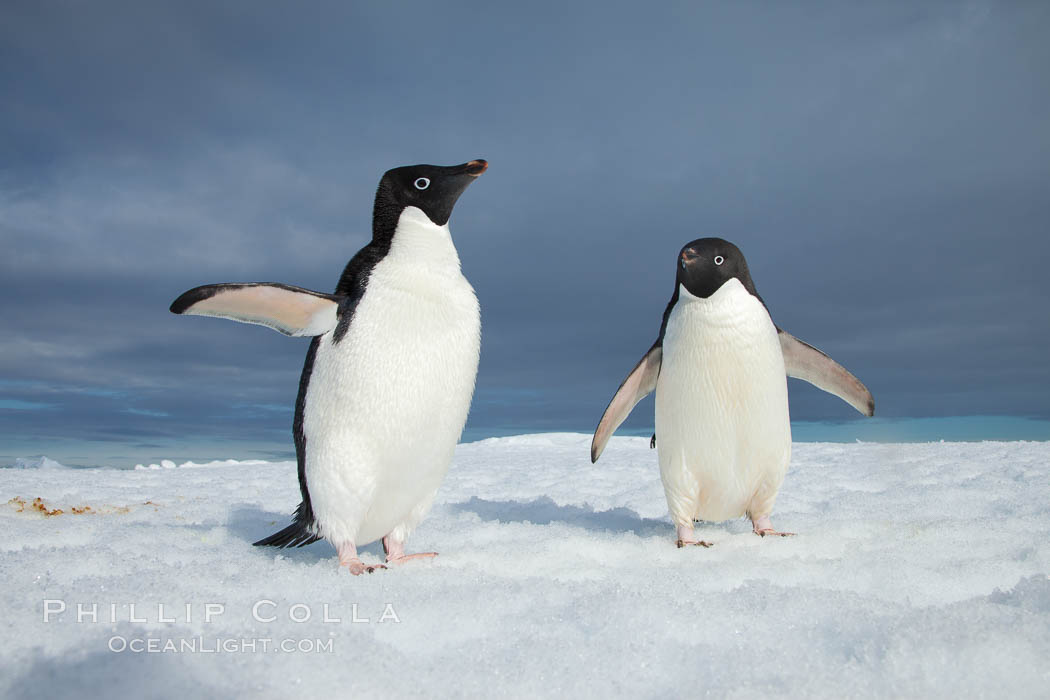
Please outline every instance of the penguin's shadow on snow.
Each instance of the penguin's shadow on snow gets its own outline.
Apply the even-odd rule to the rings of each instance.
[[[559,505],[546,495],[528,502],[510,501],[494,501],[473,497],[468,501],[446,505],[453,511],[474,513],[485,521],[508,522],[526,522],[538,525],[547,525],[553,523],[562,523],[592,531],[632,533],[640,537],[666,536],[668,531],[672,527],[670,521],[663,519],[644,518],[629,508],[619,507],[604,511],[596,511],[588,505]]]
[[[234,536],[245,541],[249,546],[288,525],[292,519],[292,515],[288,513],[274,513],[246,504],[232,508],[226,526],[229,532]],[[326,540],[320,540],[309,545],[282,549],[271,547],[252,547],[259,555],[271,558],[278,553],[282,556],[295,561],[310,563],[331,559],[336,556],[335,549]],[[381,544],[374,543],[366,547],[359,548],[360,553],[382,554]]]
[[[488,500],[476,497],[464,502],[445,504],[450,511],[476,514],[481,520],[507,523],[518,522],[539,525],[561,523],[595,532],[613,532],[632,533],[640,537],[664,537],[672,526],[666,519],[643,518],[630,508],[620,507],[598,512],[588,505],[559,505],[546,495],[527,502]],[[270,512],[246,504],[232,508],[226,527],[232,535],[244,541],[249,545],[286,526],[291,520],[291,514]],[[309,563],[330,559],[335,556],[335,549],[325,541],[319,541],[310,545],[279,550],[281,555],[292,560]],[[377,542],[358,549],[362,553],[383,554],[381,543]],[[255,548],[261,556],[272,557],[278,550],[268,547]]]

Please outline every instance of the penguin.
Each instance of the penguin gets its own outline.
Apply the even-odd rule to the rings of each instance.
[[[709,547],[711,543],[695,539],[694,521],[722,521],[747,515],[756,535],[791,535],[773,528],[770,516],[789,464],[791,448],[787,376],[799,378],[841,398],[865,416],[874,415],[874,398],[861,381],[827,355],[776,326],[756,289],[740,248],[721,238],[700,238],[685,245],[678,255],[675,290],[664,312],[658,338],[619,387],[597,426],[591,445],[591,461],[596,463],[612,434],[640,400],[655,390],[655,432],[649,446],[657,448],[661,479],[680,548],[691,545]]]
[[[488,162],[479,159],[455,166],[414,165],[391,169],[381,177],[374,200],[372,240],[347,263],[332,295],[279,283],[217,284],[196,287],[179,296],[169,307],[174,314],[213,316],[270,327],[286,335],[312,337],[301,374],[293,424],[301,501],[289,526],[257,542],[255,546],[300,547],[325,538],[336,548],[340,564],[355,576],[437,553],[405,554],[404,542],[428,511],[449,468],[474,392],[480,349],[480,308],[474,289],[464,276],[448,223],[459,196],[487,169]],[[366,566],[358,557],[357,548],[382,538],[386,565]]]

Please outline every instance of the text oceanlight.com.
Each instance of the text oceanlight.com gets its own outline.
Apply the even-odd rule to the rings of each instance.
[[[130,638],[118,635],[110,638],[108,642],[108,650],[117,653],[127,652],[134,653],[223,653],[227,654],[248,653],[332,653],[334,648],[334,639],[309,639],[235,638],[213,638],[195,637],[175,639],[143,638]]]

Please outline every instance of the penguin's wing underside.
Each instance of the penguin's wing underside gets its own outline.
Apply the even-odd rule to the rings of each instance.
[[[247,284],[219,284],[200,286],[185,292],[172,303],[170,309],[172,313],[219,317],[268,327],[289,336],[319,336],[331,330],[337,325],[342,296],[321,293],[297,287],[275,283],[251,283]]]
[[[870,390],[851,373],[823,352],[778,328],[780,342],[787,376],[801,379],[827,392],[837,396],[848,403],[861,413],[869,417],[874,414],[874,400]]]
[[[639,402],[656,388],[662,360],[662,345],[658,342],[652,346],[622,383],[605,411],[593,436],[591,448],[591,457],[592,463],[596,462],[612,435]]]

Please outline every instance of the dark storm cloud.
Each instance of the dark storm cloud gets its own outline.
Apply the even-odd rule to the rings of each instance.
[[[596,421],[612,391],[653,339],[673,281],[674,256],[684,241],[715,234],[739,243],[777,323],[835,356],[869,383],[882,415],[1050,414],[1046,365],[1050,196],[1050,97],[1045,87],[1050,9],[1043,4],[667,4],[498,4],[6,3],[0,28],[0,236],[1,242],[0,429],[11,438],[138,436],[286,440],[288,413],[260,407],[292,406],[304,345],[261,329],[169,315],[166,305],[188,286],[217,281],[281,281],[327,291],[369,232],[372,193],[382,171],[399,164],[488,158],[493,167],[462,199],[451,222],[463,264],[483,303],[483,356],[471,426],[586,430]],[[848,418],[848,406],[792,383],[795,418]],[[652,423],[644,403],[630,424]]]

